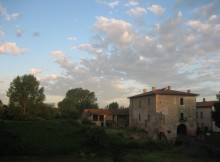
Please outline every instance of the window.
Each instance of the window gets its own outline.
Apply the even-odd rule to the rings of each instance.
[[[141,115],[139,113],[139,122],[141,119]]]
[[[148,122],[150,122],[150,115],[148,115]]]
[[[141,108],[141,99],[139,99],[139,108]]]
[[[98,121],[98,115],[93,115],[93,121]]]
[[[184,113],[180,113],[180,120],[183,120],[184,118]]]
[[[184,105],[184,101],[183,98],[180,98],[180,105]]]
[[[204,128],[204,123],[201,123],[201,127]]]
[[[150,97],[148,97],[148,105],[150,105]]]
[[[145,126],[147,129],[147,120],[145,120]]]
[[[104,115],[100,115],[100,117],[99,115],[100,121],[104,121]]]
[[[203,112],[200,112],[200,119],[203,119]]]

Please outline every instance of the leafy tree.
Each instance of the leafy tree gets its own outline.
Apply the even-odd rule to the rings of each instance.
[[[108,105],[108,109],[118,109],[119,108],[119,104],[117,102],[113,102]]]
[[[10,84],[10,86],[7,92],[7,96],[9,97],[9,107],[14,107],[21,108],[22,112],[22,116],[26,116],[27,115],[30,108],[36,106],[37,104],[41,104],[45,100],[44,89],[43,87],[39,88],[40,84],[39,81],[37,81],[36,77],[33,76],[35,75],[28,74],[21,76],[17,76]]]
[[[218,94],[216,94],[216,98],[217,98],[219,102],[220,100],[220,90]]]
[[[98,106],[96,102],[97,100],[95,96],[95,93],[88,90],[87,89],[85,90],[81,88],[76,88],[74,89],[68,90],[65,97],[62,101],[58,103],[58,107],[60,110],[62,116],[65,117],[70,118],[68,117],[74,118],[78,118],[81,114],[85,108],[97,108]]]
[[[218,102],[214,105],[215,111],[213,113],[213,119],[215,122],[216,126],[220,127],[220,91],[217,95],[216,93],[216,96],[218,100]]]
[[[3,103],[0,99],[0,108],[3,107]]]

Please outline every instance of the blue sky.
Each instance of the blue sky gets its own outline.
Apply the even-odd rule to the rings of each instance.
[[[9,87],[10,82],[17,76],[31,73],[35,75],[45,89],[45,93],[47,98],[46,102],[55,103],[61,101],[69,89],[80,87],[95,92],[100,107],[104,107],[111,102],[117,102],[121,105],[128,106],[129,102],[126,97],[140,93],[145,88],[151,90],[152,85],[161,88],[171,85],[173,89],[184,91],[190,90],[199,94],[198,101],[205,97],[209,100],[213,100],[220,89],[220,11],[220,2],[216,0],[171,0],[167,1],[159,0],[122,0],[80,0],[76,1],[68,0],[63,1],[59,0],[0,0],[0,98],[6,105],[8,100],[5,94]]]

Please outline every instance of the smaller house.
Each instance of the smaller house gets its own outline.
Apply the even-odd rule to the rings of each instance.
[[[115,110],[107,109],[84,109],[82,116],[83,119],[87,119],[93,121],[97,126],[104,127],[127,127],[129,122],[129,109],[127,108],[123,109],[113,109]]]
[[[196,102],[196,111],[197,123],[197,127],[202,128],[200,129],[208,128],[208,130],[214,130],[215,128],[215,127],[212,117],[212,113],[214,110],[214,104],[218,102],[219,101],[206,101],[204,97],[202,102]]]

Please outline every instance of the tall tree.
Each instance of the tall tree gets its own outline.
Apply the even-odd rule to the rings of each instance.
[[[78,118],[81,114],[85,108],[97,108],[98,106],[96,102],[97,100],[94,92],[90,92],[89,90],[80,88],[76,88],[74,89],[68,90],[65,97],[62,101],[58,103],[58,106],[61,112],[64,117],[69,117]]]
[[[214,105],[215,111],[213,113],[213,120],[215,121],[216,127],[217,125],[220,129],[220,91],[217,95],[216,93],[216,97],[218,100],[218,102]]]
[[[16,107],[21,107],[23,116],[27,115],[28,109],[29,108],[38,104],[43,103],[44,99],[45,101],[44,89],[42,86],[40,89],[40,82],[38,81],[37,80],[35,76],[30,74],[28,74],[21,76],[17,76],[10,84],[10,86],[7,92],[7,96],[9,97],[9,106]]]
[[[3,103],[0,98],[0,108],[3,107]]]
[[[108,107],[110,109],[118,109],[119,108],[119,104],[117,102],[113,102],[109,104]]]

